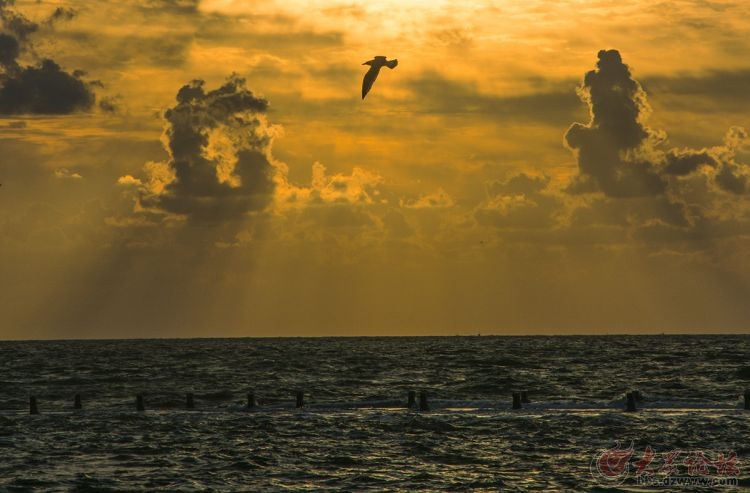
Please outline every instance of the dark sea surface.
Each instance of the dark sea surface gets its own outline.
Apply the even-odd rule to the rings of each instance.
[[[750,336],[669,336],[330,338],[0,342],[0,491],[735,491],[750,490],[750,411],[743,411],[743,392],[750,387]],[[653,454],[651,479],[715,480],[713,486],[642,486],[636,470],[649,449]],[[431,410],[406,409],[408,390],[426,391]],[[624,412],[626,391],[641,391],[638,412]],[[527,390],[530,400],[520,411],[511,409],[513,391]],[[40,414],[29,413],[29,396],[36,396]],[[295,408],[295,392],[304,391],[305,407]],[[675,455],[671,477],[662,453]],[[135,395],[142,394],[146,411],[136,411]],[[186,392],[194,393],[195,409],[186,409]],[[259,406],[247,408],[247,394],[253,391]],[[83,409],[73,410],[74,394],[82,395]],[[618,462],[616,454],[624,449],[634,452]],[[604,474],[596,466],[606,449]],[[701,456],[711,463],[699,468]],[[729,478],[738,486],[723,485]]]

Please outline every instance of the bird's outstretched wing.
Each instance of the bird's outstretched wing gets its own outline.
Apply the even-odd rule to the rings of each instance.
[[[366,95],[370,90],[378,75],[380,67],[378,66],[372,66],[364,76],[362,86],[362,99],[364,99]]]

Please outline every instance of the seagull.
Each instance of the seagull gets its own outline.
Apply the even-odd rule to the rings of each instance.
[[[363,65],[370,65],[370,68],[364,77],[362,87],[362,99],[364,99],[366,95],[370,90],[379,73],[380,70],[384,65],[391,69],[395,68],[398,64],[398,59],[388,60],[387,61],[385,56],[376,56],[371,60],[364,62]]]

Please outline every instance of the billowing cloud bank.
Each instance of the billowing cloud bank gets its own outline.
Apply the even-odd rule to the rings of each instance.
[[[581,99],[590,106],[591,121],[587,124],[574,123],[565,134],[565,143],[576,151],[580,174],[568,190],[572,192],[601,191],[608,197],[638,197],[665,194],[673,177],[686,177],[705,168],[712,168],[713,183],[723,190],[735,193],[746,193],[748,168],[734,161],[733,151],[747,139],[747,133],[741,128],[730,129],[724,146],[711,149],[692,150],[663,149],[666,135],[647,126],[646,119],[650,111],[645,93],[640,84],[632,78],[630,70],[617,50],[601,50],[598,55],[597,69],[586,74],[579,92]]]
[[[177,94],[177,104],[164,113],[167,126],[164,135],[164,141],[169,157],[168,161],[146,163],[145,178],[141,179],[128,175],[120,178],[119,184],[138,186],[138,209],[156,214],[168,214],[186,218],[190,221],[215,223],[236,219],[250,212],[263,210],[273,198],[275,169],[270,160],[270,149],[273,133],[264,116],[269,103],[245,88],[245,80],[232,75],[219,89],[205,91],[203,81],[196,80],[182,87]]]
[[[51,59],[42,59],[32,66],[23,66],[20,60],[21,55],[26,51],[36,58],[30,38],[41,26],[31,21],[21,14],[12,10],[13,0],[0,0],[0,89],[0,114],[64,114],[91,109],[96,100],[89,84],[82,80],[83,73],[78,71],[69,74]],[[59,7],[51,15],[45,23],[46,28],[58,21],[73,19],[76,11]]]

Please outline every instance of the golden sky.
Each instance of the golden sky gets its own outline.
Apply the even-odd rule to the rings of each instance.
[[[698,332],[743,332],[750,328],[750,103],[750,3],[743,1],[492,0],[469,2],[399,0],[369,1],[122,0],[115,2],[0,0],[0,339],[150,337]],[[377,54],[399,59],[396,69],[383,68],[366,100],[360,97],[365,62]]]

